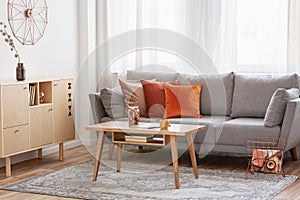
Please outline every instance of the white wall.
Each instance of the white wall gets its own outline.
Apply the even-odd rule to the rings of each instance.
[[[21,60],[25,65],[27,72],[27,76],[29,79],[65,77],[75,77],[78,66],[78,6],[76,0],[47,0],[48,8],[48,24],[43,38],[34,45],[25,46],[23,45],[15,39],[15,45],[20,54]],[[13,52],[11,52],[9,46],[0,37],[0,80],[15,80],[15,70],[18,61],[14,57]],[[1,0],[0,3],[0,21],[4,21],[8,26],[7,13],[7,1]],[[8,29],[11,33],[10,28]]]
[[[47,0],[48,8],[48,23],[44,37],[33,46],[24,46],[15,39],[14,39],[16,47],[19,52],[21,59],[25,66],[27,71],[27,79],[53,78],[76,77],[77,70],[79,69],[79,63],[78,54],[79,50],[78,33],[78,0]],[[14,58],[14,54],[10,50],[9,46],[3,41],[3,37],[0,35],[0,82],[4,80],[15,80],[15,70],[18,61]],[[0,21],[5,22],[8,26],[7,13],[7,0],[0,0]],[[36,157],[36,152],[29,152],[18,156],[14,156],[12,162],[14,163],[29,159]],[[52,153],[58,150],[57,146],[53,146],[44,150],[44,154]],[[80,141],[76,141],[70,142],[65,145],[66,148],[75,146],[80,144]],[[4,166],[4,159],[0,159],[0,166]],[[10,28],[8,28],[9,33],[11,33]]]

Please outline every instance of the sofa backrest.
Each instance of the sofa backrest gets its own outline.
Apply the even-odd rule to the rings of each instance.
[[[233,96],[231,118],[242,117],[257,117],[262,118],[264,117],[271,98],[275,90],[279,88],[287,88],[285,89],[294,88],[299,88],[298,74],[290,74],[292,75],[270,76],[265,76],[235,75],[234,82],[234,89]]]
[[[233,84],[234,72],[229,73],[213,75],[202,75],[178,74],[177,78],[179,81],[180,85],[196,85],[201,83],[202,87],[200,99],[200,111],[201,115],[219,115],[223,116],[225,115],[229,116],[231,112],[232,102],[233,88]]]
[[[156,79],[156,81],[167,82],[172,82],[176,80],[177,78],[177,73],[175,72],[146,72],[136,71],[128,70],[127,73],[127,80],[149,80]]]

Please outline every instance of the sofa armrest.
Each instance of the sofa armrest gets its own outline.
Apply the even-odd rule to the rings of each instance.
[[[90,93],[89,96],[91,107],[94,123],[100,123],[100,122],[103,117],[107,117],[107,115],[105,111],[104,107],[100,98],[100,93]]]
[[[298,99],[290,100],[287,104],[287,105],[285,113],[281,130],[281,136],[282,138],[286,138],[286,144],[285,151],[289,150],[295,147],[300,144],[300,98],[296,98]]]

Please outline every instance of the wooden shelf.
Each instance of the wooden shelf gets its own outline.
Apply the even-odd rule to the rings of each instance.
[[[42,103],[42,104],[31,106],[30,105],[30,110],[32,108],[41,107],[46,106],[44,107],[48,106],[52,106],[54,104],[52,103]]]
[[[48,103],[52,103],[52,82],[50,81],[46,81],[48,82],[39,82],[39,104]],[[42,91],[44,94],[43,102],[40,101],[40,97]]]
[[[126,133],[114,132],[112,134],[112,140],[114,143],[125,144],[137,145],[144,146],[166,146],[170,141],[169,136],[165,135],[162,137],[156,137],[154,136],[153,140],[148,142],[129,141],[125,141],[125,137]]]

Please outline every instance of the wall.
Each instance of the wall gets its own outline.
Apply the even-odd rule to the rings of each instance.
[[[71,0],[46,0],[48,5],[48,23],[44,37],[33,46],[25,46],[23,45],[15,39],[15,44],[21,56],[21,62],[23,62],[27,71],[27,77],[30,79],[41,78],[64,77],[75,77],[78,64],[78,22],[77,1]],[[15,80],[15,68],[18,61],[14,57],[8,45],[0,37],[0,53],[1,57],[0,62],[0,80]],[[0,20],[5,22],[8,26],[7,13],[7,0],[0,0]]]
[[[21,62],[23,62],[27,71],[27,79],[54,78],[75,77],[79,66],[78,53],[79,49],[78,36],[78,1],[74,0],[46,0],[48,5],[48,24],[43,38],[34,45],[32,46],[24,46],[15,39],[14,39],[16,47],[20,54],[21,58]],[[15,80],[15,70],[18,61],[14,57],[8,45],[4,42],[2,37],[0,37],[0,82],[4,80]],[[0,21],[4,21],[8,26],[7,15],[7,0],[0,0]],[[29,159],[36,157],[36,152],[30,152],[12,157],[12,162],[14,163]],[[43,150],[44,154],[54,153],[59,149],[55,146]],[[65,144],[65,148],[70,148],[80,144],[78,140]],[[4,159],[0,159],[0,166],[4,166]],[[8,28],[9,33],[11,33],[10,28]]]

